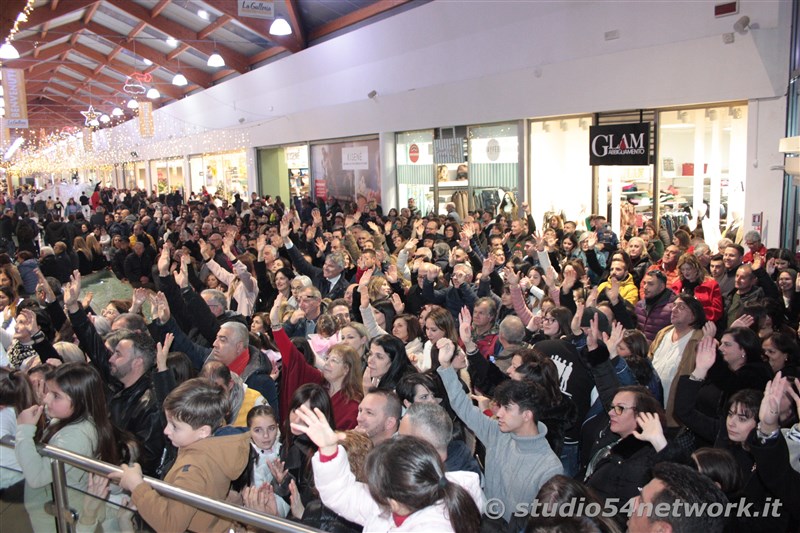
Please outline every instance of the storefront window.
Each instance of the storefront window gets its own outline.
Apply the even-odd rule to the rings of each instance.
[[[581,116],[535,120],[530,121],[530,169],[531,213],[538,227],[544,227],[547,219],[553,214],[562,216],[564,220],[576,221],[580,227],[583,219],[592,212],[592,168],[589,163],[589,128],[592,124],[592,116]]]
[[[244,198],[249,195],[248,190],[246,159],[245,151],[229,152],[229,153],[197,155],[189,157],[190,181],[192,192],[200,193],[204,186],[211,195],[218,195],[226,199],[232,199],[234,194],[238,193]],[[180,179],[181,187],[183,184],[183,176],[181,172]]]
[[[146,162],[140,161],[138,162],[124,163],[124,187],[130,190],[138,188],[141,189],[146,189],[146,172],[147,174]]]
[[[472,193],[473,201],[477,209],[487,210],[493,213],[499,210],[509,213],[524,200],[517,197],[519,174],[519,151],[518,124],[514,123],[470,127],[468,132],[469,144],[469,174],[468,178]],[[467,165],[459,165],[456,170],[456,180],[467,180]],[[460,204],[456,201],[457,211]]]
[[[407,207],[409,199],[414,199],[416,208],[424,214],[434,209],[433,186],[434,172],[433,149],[433,130],[428,130],[421,131],[398,133],[396,137],[396,156],[398,191],[400,202],[399,207]]]
[[[151,177],[155,183],[157,194],[166,194],[178,189],[182,189],[184,185],[183,176],[183,158],[175,158],[175,159],[155,161],[150,161],[151,169]]]
[[[715,246],[721,235],[730,232],[735,236],[742,225],[746,168],[747,105],[718,105],[701,108],[665,111],[659,112],[659,167],[662,222],[667,217],[677,218],[688,223],[692,229],[701,220],[706,242]]]

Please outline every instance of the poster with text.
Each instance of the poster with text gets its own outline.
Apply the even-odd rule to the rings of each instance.
[[[311,173],[313,181],[322,180],[326,185],[327,196],[335,198],[343,202],[356,202],[359,195],[369,202],[374,200],[377,204],[381,204],[381,190],[379,144],[377,139],[371,140],[353,141],[311,145]]]

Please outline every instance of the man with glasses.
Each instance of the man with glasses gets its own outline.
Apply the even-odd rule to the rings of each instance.
[[[322,298],[319,290],[314,287],[307,287],[301,290],[297,298],[299,308],[293,312],[289,319],[285,322],[283,326],[286,332],[289,337],[304,337],[316,331],[316,323],[322,313]]]

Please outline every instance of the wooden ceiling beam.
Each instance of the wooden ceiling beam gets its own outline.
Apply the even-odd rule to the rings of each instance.
[[[223,26],[232,20],[232,16],[224,14],[219,17],[213,22],[204,28],[200,30],[197,34],[198,38],[205,39],[215,31]]]
[[[314,29],[309,36],[309,40],[314,40],[347,27],[361,22],[367,19],[400,6],[409,2],[411,0],[378,0],[378,1],[341,17]]]
[[[57,9],[59,2],[59,0],[51,0],[50,8],[52,12],[53,11]]]
[[[143,31],[147,25],[145,22],[141,21],[128,33],[126,40],[127,42],[131,41]]]
[[[43,24],[42,29],[40,35],[40,39],[44,39],[47,35],[48,30],[49,28],[50,22],[47,22]]]
[[[45,49],[40,52],[37,58],[21,58],[16,60],[3,62],[3,67],[14,68],[29,69],[30,73],[33,68],[41,62],[50,60],[71,49],[70,43],[66,42]]]
[[[122,45],[117,45],[107,56],[107,60],[112,60],[116,58],[116,57],[123,49]]]
[[[171,61],[175,59],[179,55],[183,53],[191,47],[185,43],[181,43],[180,45],[166,55],[167,60]]]
[[[164,10],[170,4],[171,0],[160,0],[152,9],[150,13],[151,17],[154,18],[158,17]]]
[[[22,25],[22,29],[31,29],[43,24],[72,13],[86,9],[86,8],[99,3],[98,0],[69,0],[65,2],[56,3],[56,8],[50,10],[42,9],[35,9],[29,16],[27,22]],[[10,2],[9,0],[3,0],[0,4]]]
[[[161,93],[172,99],[179,100],[183,95],[182,89],[158,78],[154,78],[154,80],[146,85],[156,86]],[[129,76],[132,72],[133,68],[117,60],[113,60],[99,65],[100,72],[92,72],[96,77],[105,67],[123,76]],[[74,52],[84,56],[94,61],[105,57],[82,45],[79,45],[74,48]],[[119,87],[120,91],[125,82],[115,80],[115,84],[110,84],[111,87]],[[72,68],[72,65],[67,65],[67,68]]]
[[[84,24],[88,24],[92,19],[100,5],[99,1],[87,8],[87,9],[82,20]]]
[[[139,43],[137,47],[132,43],[127,42],[123,38],[118,45],[152,62],[152,63],[172,72],[176,74],[179,70],[193,83],[199,85],[204,88],[211,86],[211,78],[209,74],[201,70],[180,64],[177,61],[169,60],[166,55],[153,48]],[[92,22],[86,25],[86,29],[98,35],[108,35],[114,31],[96,22]],[[129,71],[132,67],[127,67]]]
[[[78,20],[58,27],[49,28],[47,35],[38,39],[33,36],[25,39],[15,40],[14,45],[21,57],[13,62],[19,62],[31,59],[23,56],[32,52],[34,58],[38,58],[42,48],[46,45],[62,39],[68,34],[72,34],[80,31],[84,27]],[[12,61],[5,61],[3,65],[10,65]]]
[[[302,23],[301,14],[296,0],[285,0],[286,7],[290,24],[292,28],[293,35],[300,49],[305,49],[307,46],[307,41],[304,28]]]
[[[247,57],[223,45],[199,39],[196,32],[177,23],[162,17],[156,18],[151,17],[149,10],[129,0],[104,0],[109,4],[133,17],[144,21],[152,27],[174,38],[179,41],[184,42],[193,48],[208,56],[212,55],[216,49],[223,58],[227,66],[243,73],[249,71],[249,62]]]

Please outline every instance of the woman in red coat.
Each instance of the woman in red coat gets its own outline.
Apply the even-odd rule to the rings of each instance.
[[[687,253],[679,258],[677,268],[679,272],[679,278],[672,284],[671,289],[677,294],[685,294],[693,296],[702,304],[707,320],[717,322],[723,315],[723,302],[721,292],[717,282],[712,278],[693,254]]]
[[[322,385],[329,394],[337,431],[354,429],[357,424],[358,407],[363,395],[361,363],[360,357],[354,349],[345,343],[336,344],[329,350],[327,358],[321,370],[308,363],[303,355],[291,341],[282,326],[279,314],[280,305],[285,301],[283,295],[279,294],[270,313],[270,318],[274,339],[282,357],[281,382],[279,400],[279,414],[283,423],[288,416],[290,402],[295,390],[304,384],[311,383]]]

